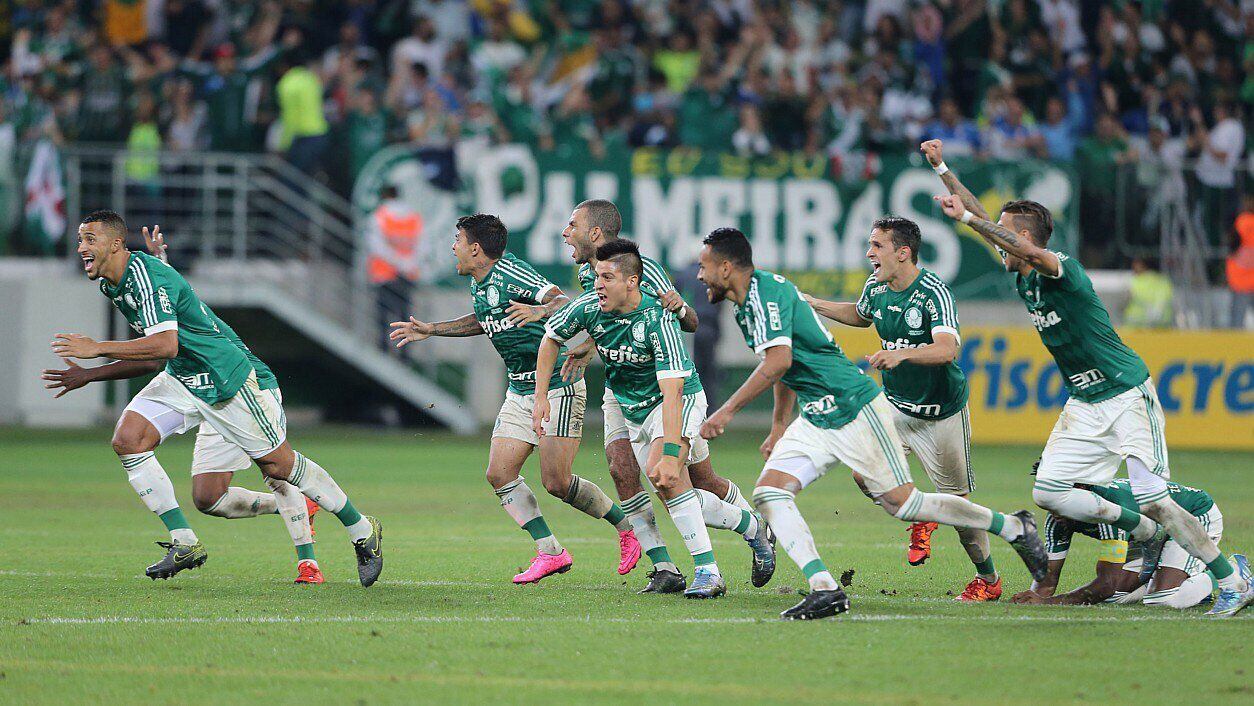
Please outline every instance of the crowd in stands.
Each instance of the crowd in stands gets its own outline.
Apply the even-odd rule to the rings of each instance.
[[[509,141],[597,156],[613,146],[686,146],[758,156],[780,150],[824,155],[837,164],[866,164],[865,157],[912,150],[923,137],[943,137],[947,154],[1006,159],[1042,158],[1077,164],[1087,193],[1108,193],[1114,164],[1172,165],[1196,158],[1201,186],[1215,191],[1214,206],[1230,224],[1240,198],[1229,198],[1248,162],[1246,134],[1254,102],[1254,2],[1247,0],[186,0],[15,0],[3,26],[0,117],[22,145],[43,134],[68,142],[157,143],[164,150],[276,151],[343,190],[372,154],[394,141],[470,154],[484,146]]]

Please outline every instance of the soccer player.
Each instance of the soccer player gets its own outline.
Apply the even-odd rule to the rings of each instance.
[[[954,494],[920,492],[914,487],[899,437],[892,423],[892,408],[879,387],[846,357],[813,309],[791,282],[779,275],[755,269],[748,237],[735,228],[718,228],[705,238],[698,277],[706,284],[711,301],[731,300],[747,344],[760,357],[760,363],[728,401],[705,421],[700,433],[709,440],[721,435],[738,410],[770,388],[774,390],[774,416],[771,432],[762,447],[770,453],[752,498],[792,558],[807,577],[811,591],[799,604],[781,613],[784,619],[818,619],[846,611],[850,602],[819,557],[811,532],[794,503],[795,495],[840,461],[848,465],[863,492],[892,516],[907,522],[927,521],[985,530],[1005,538],[1020,555],[1035,579],[1043,577],[1047,562],[1032,514],[1026,510],[1005,516]],[[792,409],[799,401],[802,415],[790,423]]]
[[[204,421],[198,427],[191,471],[193,501],[198,510],[206,514],[231,519],[277,514],[282,517],[296,548],[297,560],[297,584],[320,584],[325,582],[315,556],[311,520],[319,507],[286,481],[270,478],[264,479],[273,493],[261,493],[230,485],[235,471],[249,468],[253,462],[240,447],[229,442]],[[42,371],[46,389],[59,389],[56,398],[92,382],[133,378],[159,372],[164,366],[164,361],[122,360],[90,368],[81,367],[71,360],[66,369]],[[233,330],[223,321],[215,316],[214,321],[224,335],[246,355],[257,374],[259,389],[271,392],[281,400],[277,379],[269,367],[252,353]],[[146,226],[142,231],[150,253],[168,264],[164,236],[156,226],[151,233]]]
[[[677,316],[640,288],[644,263],[634,242],[618,239],[598,247],[595,292],[584,294],[550,320],[537,359],[537,393],[547,387],[548,374],[557,362],[559,346],[583,330],[591,335],[606,366],[607,378],[624,416],[635,458],[664,502],[694,561],[694,580],[684,593],[687,598],[712,598],[725,594],[726,587],[717,565],[707,529],[708,524],[754,538],[750,546],[770,548],[757,514],[726,502],[708,491],[694,488],[686,468],[692,461],[692,444],[705,413],[705,397],[681,337]],[[547,400],[540,399],[533,410],[533,425],[540,434],[551,414]]]
[[[1193,607],[1212,597],[1214,586],[1213,578],[1202,563],[1191,556],[1172,538],[1166,542],[1156,565],[1144,566],[1142,557],[1126,562],[1128,533],[1112,525],[1078,522],[1050,513],[1045,523],[1045,541],[1049,557],[1049,572],[1046,578],[1012,598],[1017,603],[1070,604],[1090,604],[1106,602],[1124,604],[1142,602],[1148,606],[1161,606],[1182,609]],[[1087,584],[1067,593],[1055,594],[1073,534],[1079,534],[1097,539],[1101,542],[1095,578]],[[1210,495],[1202,490],[1168,482],[1169,494],[1203,525],[1211,539],[1218,544],[1222,538],[1223,518],[1219,508]],[[1134,510],[1138,508],[1128,479],[1118,479],[1106,486],[1092,486],[1088,489],[1106,499]],[[1242,571],[1249,571],[1243,555],[1233,555]]]
[[[667,593],[684,591],[684,579],[670,559],[666,546],[657,527],[651,502],[641,483],[641,469],[633,452],[624,415],[607,378],[602,403],[605,451],[609,469],[624,509],[632,520],[636,535],[654,564],[648,584],[640,593]],[[595,283],[596,250],[599,246],[618,239],[622,225],[621,213],[611,201],[596,199],[585,201],[576,206],[562,235],[579,267],[578,278],[584,293],[592,293]],[[639,287],[675,315],[682,330],[691,333],[700,325],[695,311],[687,306],[664,268],[657,261],[642,256],[643,269]],[[691,439],[693,460],[688,471],[693,486],[706,491],[746,511],[754,511],[737,485],[714,472],[707,442],[698,436]],[[754,586],[764,586],[774,571],[773,535],[767,525],[766,538],[773,549],[769,554],[751,538],[747,539],[754,550],[751,580]],[[572,352],[566,364],[569,369],[586,365],[591,353],[590,348],[585,357]]]
[[[967,379],[956,363],[961,341],[956,307],[947,285],[933,273],[917,265],[921,236],[918,224],[903,218],[885,217],[873,223],[866,255],[873,269],[857,302],[831,302],[806,296],[806,300],[821,315],[849,326],[866,327],[874,324],[883,349],[868,357],[871,366],[881,371],[884,394],[892,406],[892,423],[907,449],[914,452],[938,492],[965,497],[974,491],[975,481],[971,465],[970,426]],[[1001,597],[1002,587],[991,556],[987,532],[977,528],[955,527],[961,542],[976,569],[976,575],[956,599],[960,601],[993,601]],[[931,533],[939,527],[936,522],[916,522],[910,526],[909,564],[921,566],[931,555]]]
[[[534,449],[539,448],[542,483],[549,494],[596,519],[604,519],[618,531],[620,551],[619,575],[629,574],[639,560],[642,551],[624,511],[595,484],[572,473],[572,465],[580,444],[587,389],[581,376],[568,380],[555,373],[544,393],[556,411],[542,436],[533,431],[531,420],[536,397],[536,355],[545,327],[539,322],[570,302],[558,287],[541,276],[530,264],[505,251],[509,231],[494,215],[478,214],[459,218],[453,248],[458,274],[469,277],[473,312],[449,321],[430,323],[414,320],[393,323],[391,336],[399,347],[434,336],[460,337],[486,334],[504,361],[510,383],[493,432],[486,477],[507,513],[534,539],[538,550],[528,569],[513,577],[515,584],[531,583],[570,569],[573,559],[554,536],[540,510],[537,499],[519,472]]]
[[[383,566],[381,525],[375,518],[361,515],[329,474],[316,463],[293,450],[286,438],[286,420],[276,388],[262,392],[256,372],[243,350],[221,331],[216,317],[179,273],[156,257],[126,249],[126,222],[115,212],[105,210],[89,213],[79,227],[78,252],[89,280],[101,280],[100,288],[141,337],[128,341],[97,341],[79,334],[57,333],[51,347],[63,359],[110,358],[121,361],[168,361],[163,369],[127,406],[114,432],[112,443],[132,485],[146,506],[161,518],[170,533],[171,542],[159,542],[167,554],[145,571],[149,577],[163,579],[204,564],[208,555],[177,504],[173,488],[154,451],[169,434],[186,432],[204,422],[230,445],[241,448],[258,465],[265,477],[286,481],[344,523],[356,555],[360,582],[368,587],[378,579]]]
[[[1244,579],[1210,539],[1199,522],[1171,498],[1167,484],[1170,475],[1164,433],[1164,415],[1149,372],[1141,358],[1121,341],[1084,268],[1075,259],[1047,248],[1054,224],[1049,210],[1035,201],[1019,200],[1004,204],[998,222],[993,223],[984,208],[943,161],[941,141],[931,139],[920,147],[951,194],[936,197],[945,215],[970,226],[1001,253],[1007,271],[1015,274],[1016,288],[1040,337],[1057,364],[1070,397],[1046,445],[1033,490],[1034,501],[1044,509],[1080,522],[1112,524],[1128,532],[1135,542],[1152,542],[1145,551],[1155,554],[1166,537],[1155,527],[1157,522],[1183,548],[1206,565],[1219,582],[1220,592],[1210,615],[1229,617],[1254,601],[1254,585]],[[1124,460],[1140,512],[1119,506],[1076,484],[1105,486],[1112,480]]]

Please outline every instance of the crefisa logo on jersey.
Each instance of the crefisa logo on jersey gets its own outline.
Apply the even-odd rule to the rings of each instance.
[[[485,295],[488,302],[489,306],[494,307],[498,305],[500,300],[500,294],[498,289],[494,286],[489,286],[486,291]]]
[[[904,318],[908,327],[912,329],[919,329],[922,325],[922,315],[919,309],[914,307],[911,307],[905,311]]]
[[[645,324],[642,320],[632,325],[632,338],[638,343],[643,343],[645,340]]]

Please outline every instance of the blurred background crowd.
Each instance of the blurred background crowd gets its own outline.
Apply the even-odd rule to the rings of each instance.
[[[877,156],[913,151],[922,138],[943,137],[947,155],[999,160],[1042,159],[1075,166],[1081,187],[1080,219],[1087,234],[1114,229],[1110,198],[1117,174],[1161,186],[1163,171],[1190,164],[1189,185],[1213,242],[1233,241],[1250,164],[1246,138],[1254,106],[1254,0],[151,0],[11,0],[11,12],[0,18],[0,148],[29,149],[41,135],[65,143],[126,143],[132,150],[272,152],[346,195],[366,160],[390,143],[406,143],[448,157],[433,173],[437,184],[454,189],[459,165],[493,144],[517,142],[575,157],[616,147],[687,147],[753,156],[788,151],[828,159],[833,171],[856,175],[875,168]],[[1153,215],[1153,197],[1135,209]]]

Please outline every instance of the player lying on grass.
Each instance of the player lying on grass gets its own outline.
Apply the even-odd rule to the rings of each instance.
[[[159,516],[170,532],[171,542],[159,542],[167,554],[145,572],[152,578],[166,578],[203,564],[208,555],[179,508],[171,482],[153,452],[166,437],[198,427],[202,422],[257,463],[265,477],[286,481],[343,522],[357,557],[361,585],[372,586],[383,569],[382,532],[379,521],[359,513],[330,475],[317,464],[293,450],[286,438],[286,421],[277,388],[263,391],[248,356],[218,327],[218,320],[181,275],[159,258],[126,249],[126,226],[121,216],[109,210],[90,213],[79,227],[78,252],[89,280],[101,280],[100,288],[141,337],[127,341],[97,341],[79,334],[57,333],[51,348],[64,359],[110,358],[125,361],[167,361],[164,369],[128,404],[115,429],[112,443],[133,487],[147,507]]]
[[[248,469],[253,462],[240,447],[231,443],[203,421],[198,427],[191,471],[193,501],[198,510],[206,514],[231,519],[277,514],[282,517],[296,548],[297,560],[297,584],[320,584],[325,582],[314,552],[312,520],[319,507],[286,481],[270,478],[265,479],[273,493],[262,493],[230,485],[236,471]],[[59,389],[58,397],[93,382],[134,378],[159,372],[165,365],[164,361],[118,361],[90,368],[80,367],[71,360],[65,369],[42,371],[46,389]],[[246,355],[257,374],[259,389],[271,391],[281,399],[277,380],[272,371],[245,346],[233,330],[223,321],[215,317],[214,321],[222,333]],[[151,232],[145,226],[143,234],[151,254],[166,262],[164,237],[157,226]]]
[[[463,337],[486,334],[504,361],[510,383],[494,428],[488,460],[487,479],[507,513],[534,539],[538,550],[528,569],[513,577],[514,583],[531,583],[571,568],[572,559],[553,534],[541,512],[536,497],[519,472],[534,449],[539,448],[542,484],[550,494],[595,519],[604,519],[617,530],[620,550],[619,575],[630,573],[641,556],[641,548],[622,509],[595,484],[572,473],[573,462],[580,445],[587,391],[581,375],[569,380],[552,373],[545,394],[555,412],[541,436],[532,429],[532,411],[536,396],[536,354],[545,331],[542,321],[570,301],[558,287],[539,274],[530,264],[505,251],[509,232],[497,216],[478,214],[459,218],[453,249],[458,274],[469,277],[473,312],[452,320],[427,324],[411,317],[410,322],[394,322],[391,335],[398,347],[433,336]]]
[[[651,500],[641,484],[641,471],[628,436],[628,427],[620,405],[607,380],[602,399],[606,459],[623,507],[631,519],[637,537],[654,564],[648,584],[640,593],[679,592],[685,589],[683,576],[669,559],[669,553],[657,526]],[[576,206],[562,235],[565,243],[571,247],[573,259],[579,264],[578,279],[585,294],[592,293],[595,283],[596,250],[599,246],[618,239],[622,224],[621,213],[611,201],[594,199],[583,202]],[[700,324],[695,311],[686,305],[664,268],[655,260],[642,256],[641,290],[654,296],[662,307],[674,313],[683,332],[694,332]],[[717,474],[713,468],[707,442],[698,436],[692,440],[692,461],[688,467],[689,476],[694,488],[707,491],[741,509],[752,512],[753,508],[735,483]],[[573,350],[563,369],[585,367],[593,351],[589,345],[586,357]],[[753,571],[755,584],[769,578],[760,562]],[[768,525],[768,537],[773,542]]]
[[[1221,590],[1210,615],[1229,617],[1254,601],[1254,585],[1243,579],[1208,536],[1199,521],[1171,499],[1167,484],[1170,476],[1164,414],[1148,370],[1141,358],[1121,340],[1082,265],[1065,254],[1047,249],[1053,230],[1052,213],[1037,201],[1021,200],[1005,203],[997,223],[943,161],[941,140],[923,142],[921,149],[951,194],[935,197],[945,215],[972,228],[1001,253],[1007,271],[1014,274],[1016,288],[1039,335],[1061,371],[1069,397],[1046,445],[1033,489],[1033,497],[1041,508],[1079,522],[1112,524],[1128,532],[1134,541],[1150,543],[1141,551],[1156,555],[1169,533],[1190,555],[1201,560],[1218,580]],[[1140,511],[1123,508],[1078,485],[1107,485],[1124,462]]]
[[[849,466],[860,489],[890,515],[907,522],[926,521],[987,531],[1005,538],[1021,556],[1035,580],[1044,577],[1047,559],[1031,513],[1025,510],[1006,516],[952,494],[921,492],[914,487],[902,445],[891,420],[892,408],[879,387],[846,357],[811,306],[787,278],[754,268],[751,245],[743,233],[733,228],[719,228],[706,237],[700,254],[698,278],[707,286],[711,301],[731,300],[745,340],[761,361],[745,382],[701,427],[701,435],[710,440],[722,434],[737,412],[769,388],[775,392],[772,430],[763,447],[768,456],[752,499],[773,528],[785,550],[807,577],[811,590],[801,602],[781,614],[784,619],[816,619],[847,611],[850,602],[817,553],[813,537],[795,502],[795,495],[840,461]],[[790,422],[793,408],[799,401],[802,415]]]
[[[1051,513],[1046,520],[1045,541],[1049,557],[1049,573],[1045,579],[1013,597],[1015,603],[1070,604],[1092,604],[1106,602],[1125,604],[1141,602],[1149,606],[1161,606],[1182,609],[1196,606],[1212,597],[1215,581],[1204,565],[1190,555],[1173,539],[1167,540],[1156,565],[1146,564],[1141,557],[1127,562],[1127,532],[1111,525],[1076,522]],[[1067,593],[1055,593],[1074,533],[1089,536],[1101,542],[1095,578],[1087,584]],[[1210,495],[1204,491],[1168,482],[1172,498],[1200,521],[1213,541],[1217,544],[1222,540],[1223,516]],[[1119,478],[1109,485],[1088,488],[1106,499],[1125,507],[1138,508],[1128,480]],[[1243,556],[1233,555],[1241,571],[1249,572]]]
[[[726,587],[717,565],[706,525],[733,530],[750,540],[755,559],[754,570],[763,565],[767,579],[773,571],[774,555],[763,524],[756,513],[733,506],[711,493],[693,487],[686,467],[692,461],[692,444],[706,410],[705,395],[682,340],[676,316],[639,288],[644,264],[634,243],[617,239],[598,248],[595,292],[584,295],[549,320],[537,360],[537,392],[546,387],[561,345],[582,331],[590,333],[605,364],[610,386],[623,411],[636,460],[667,507],[694,561],[694,580],[683,594],[690,598],[710,598],[725,594]],[[532,420],[538,434],[542,434],[551,414],[546,398],[537,400]]]
[[[871,366],[881,371],[884,394],[892,406],[891,415],[894,428],[909,452],[914,452],[937,491],[966,498],[976,488],[971,462],[971,441],[967,378],[956,363],[961,343],[957,310],[948,286],[933,273],[917,265],[922,236],[918,225],[906,219],[887,216],[873,223],[866,255],[873,269],[857,302],[830,302],[804,295],[808,303],[821,315],[849,326],[866,327],[874,324],[883,349],[868,357]],[[987,532],[977,528],[955,527],[961,542],[977,571],[956,601],[996,601],[1002,594],[1001,580],[994,567]],[[931,555],[931,533],[939,527],[935,522],[914,522],[910,527],[909,564],[921,566]]]

